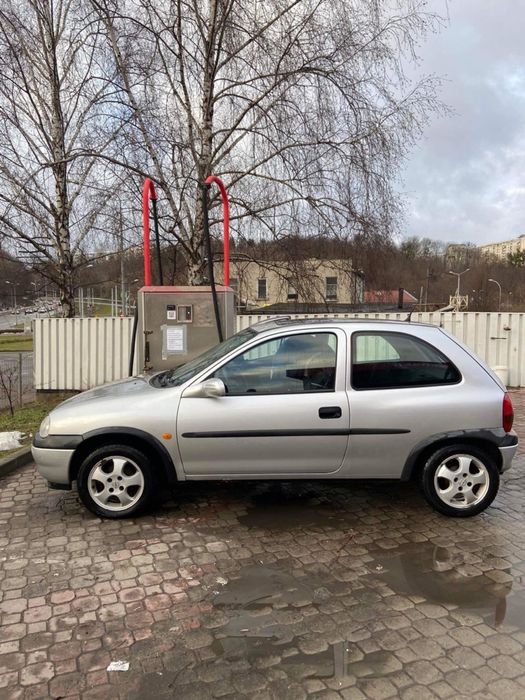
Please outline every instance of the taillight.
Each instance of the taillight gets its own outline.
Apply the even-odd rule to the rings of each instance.
[[[508,393],[505,393],[503,400],[502,415],[502,424],[505,431],[507,434],[512,429],[514,417],[514,414],[512,402]]]

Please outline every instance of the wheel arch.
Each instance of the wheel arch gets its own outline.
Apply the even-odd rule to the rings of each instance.
[[[166,448],[151,434],[135,428],[123,427],[110,427],[91,431],[83,435],[83,439],[74,452],[71,459],[69,469],[69,476],[70,482],[76,480],[80,466],[86,457],[96,449],[112,444],[121,444],[141,450],[156,464],[160,466],[159,474],[165,486],[173,486],[178,480],[175,464]]]
[[[477,433],[471,434],[443,435],[436,437],[417,446],[410,454],[405,463],[401,477],[401,481],[409,481],[417,477],[420,473],[428,459],[433,453],[440,449],[457,444],[468,445],[482,450],[488,453],[494,460],[499,471],[501,472],[502,464],[502,456],[493,438],[492,440],[486,435]]]

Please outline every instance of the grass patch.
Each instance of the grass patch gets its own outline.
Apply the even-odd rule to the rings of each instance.
[[[19,334],[15,335],[8,335],[0,334],[0,352],[8,352],[31,351],[33,350],[33,339],[32,335],[23,335]]]
[[[24,433],[28,436],[22,441],[24,446],[30,445],[33,436],[43,419],[53,408],[66,399],[75,394],[75,392],[64,392],[54,393],[42,394],[36,401],[26,404],[22,407],[16,408],[14,416],[10,415],[9,410],[4,410],[0,411],[0,432],[7,431],[19,431]],[[8,456],[18,450],[0,451],[0,458]]]

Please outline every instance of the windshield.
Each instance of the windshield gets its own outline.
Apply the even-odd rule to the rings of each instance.
[[[257,335],[256,331],[250,328],[248,328],[234,335],[225,341],[215,346],[188,362],[177,368],[161,372],[155,375],[151,378],[150,383],[153,387],[159,388],[180,386],[189,380],[212,364]]]

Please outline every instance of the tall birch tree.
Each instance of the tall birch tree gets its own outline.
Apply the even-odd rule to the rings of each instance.
[[[238,232],[251,236],[267,232],[274,236],[307,233],[347,237],[357,233],[387,234],[394,226],[399,209],[392,185],[400,162],[421,131],[430,112],[438,108],[434,79],[408,80],[404,68],[416,59],[417,42],[439,25],[439,18],[427,12],[423,0],[137,0],[90,0],[102,24],[118,75],[122,110],[130,117],[121,133],[123,146],[108,161],[154,178],[163,196],[163,227],[175,239],[187,259],[190,283],[201,283],[205,275],[201,183],[212,173],[222,177],[229,189],[233,206],[232,223]],[[219,204],[215,194],[211,205]]]
[[[79,0],[4,0],[0,8],[0,199],[0,218],[3,236],[16,241],[16,252],[27,261],[40,268],[59,289],[63,316],[74,316],[75,274],[83,262],[82,249],[97,227],[97,223],[114,188],[114,179],[107,165],[102,171],[97,154],[106,151],[122,123],[122,116],[112,103],[119,88],[114,85],[110,66],[112,57],[105,54],[105,40],[99,30],[100,21],[89,6]]]

